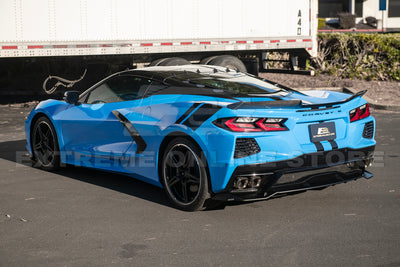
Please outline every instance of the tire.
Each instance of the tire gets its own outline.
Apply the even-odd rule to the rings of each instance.
[[[211,57],[203,58],[200,62],[200,64],[203,65],[209,65],[210,62],[217,57],[219,56],[209,56]]]
[[[175,57],[171,57],[173,58],[164,58],[153,61],[150,65],[151,66],[172,66],[187,65],[191,63],[187,60],[183,58]]]
[[[246,66],[244,64],[241,60],[236,57],[228,55],[221,55],[223,56],[218,56],[213,59],[209,62],[209,65],[212,65],[219,66],[231,69],[242,72],[247,72]]]
[[[53,171],[59,169],[60,165],[60,157],[58,140],[56,132],[50,120],[47,117],[41,116],[35,123],[32,129],[31,134],[31,143],[33,156],[33,160],[34,166],[42,169],[48,171]]]
[[[169,58],[160,58],[162,59],[158,59],[151,62],[150,66],[160,66],[160,64],[161,64],[166,60]]]
[[[167,196],[173,205],[177,208],[186,211],[194,211],[203,209],[205,201],[210,198],[208,183],[208,177],[206,164],[202,158],[202,153],[199,147],[193,142],[188,139],[181,137],[177,137],[169,143],[162,154],[160,169],[160,178]]]

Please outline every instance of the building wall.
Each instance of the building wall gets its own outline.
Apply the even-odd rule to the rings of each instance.
[[[389,1],[394,1],[392,0],[386,0],[387,2],[387,10],[383,11],[379,11],[379,0],[366,0],[363,4],[363,17],[365,18],[369,16],[375,17],[376,19],[384,21],[383,22],[383,27],[386,28],[400,28],[400,17],[388,17],[388,11],[389,7],[393,8],[394,5],[389,6]],[[399,0],[394,0],[397,1]]]
[[[400,29],[400,14],[398,17],[397,15],[400,11],[400,0],[387,0],[386,4],[387,10],[383,11],[383,12],[379,10],[379,0],[364,0],[362,3],[362,16],[358,16],[355,23],[364,22],[365,24],[365,18],[370,16],[374,17],[382,22],[384,28]],[[356,13],[356,5],[357,0],[319,0],[320,4],[324,5],[324,13],[330,12],[331,15],[338,12],[336,10],[342,8],[344,12]],[[337,16],[331,16],[333,17],[328,16],[326,20],[332,23],[337,21]],[[393,15],[394,12],[397,17],[388,17],[388,11],[390,7]],[[321,14],[321,17],[326,17],[327,14]],[[396,8],[396,12],[392,11]],[[328,10],[331,8],[331,11]],[[357,13],[360,13],[359,10]]]

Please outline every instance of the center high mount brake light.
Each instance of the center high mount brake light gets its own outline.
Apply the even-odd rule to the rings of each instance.
[[[283,123],[288,119],[278,118],[264,118],[242,117],[235,117],[229,118],[218,119],[213,122],[216,126],[230,131],[237,132],[260,132],[281,131],[285,131],[289,129]]]

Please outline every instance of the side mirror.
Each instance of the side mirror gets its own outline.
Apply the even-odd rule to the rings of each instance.
[[[78,102],[80,93],[77,91],[69,91],[65,92],[64,96],[64,100],[68,103],[74,105],[76,105]]]

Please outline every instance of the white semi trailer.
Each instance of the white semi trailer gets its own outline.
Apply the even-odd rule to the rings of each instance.
[[[301,59],[316,55],[317,13],[317,0],[137,0],[0,0],[0,69],[0,73],[10,75],[10,65],[20,69],[32,63],[53,66],[62,64],[64,69],[92,62],[133,67],[151,65],[166,65],[183,64],[188,62],[226,66],[257,73],[267,51],[285,51]],[[51,67],[45,67],[50,73]]]

